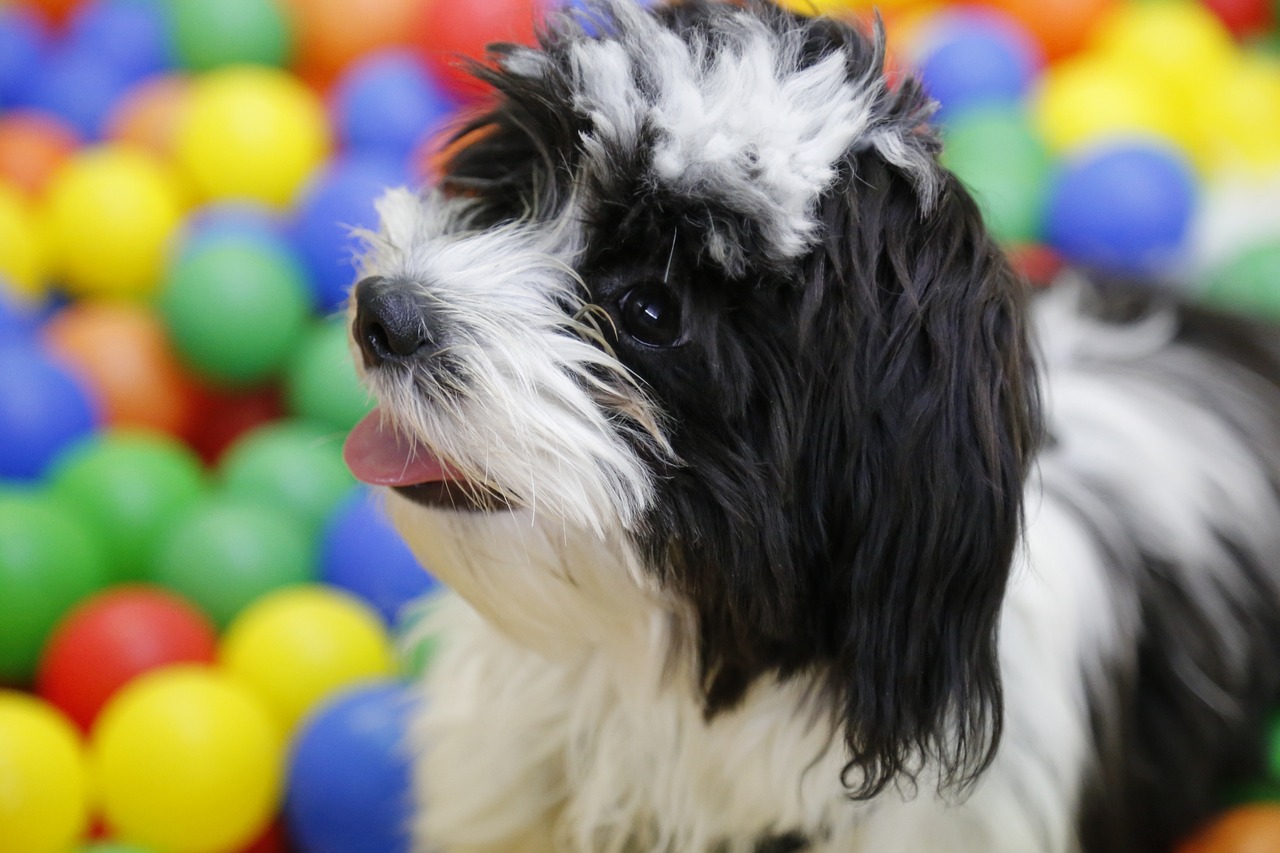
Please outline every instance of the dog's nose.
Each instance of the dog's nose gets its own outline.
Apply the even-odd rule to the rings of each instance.
[[[370,367],[387,362],[402,362],[416,356],[427,354],[434,345],[422,305],[405,287],[380,276],[372,276],[359,281],[355,288],[356,314],[353,327],[353,333],[358,343],[366,366]]]

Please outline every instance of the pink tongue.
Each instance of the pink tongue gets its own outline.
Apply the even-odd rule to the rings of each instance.
[[[346,464],[358,480],[372,485],[405,486],[456,479],[458,475],[420,443],[393,430],[382,427],[380,413],[376,409],[364,417],[352,430],[344,443],[343,454]]]

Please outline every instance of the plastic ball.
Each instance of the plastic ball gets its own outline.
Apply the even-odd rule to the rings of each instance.
[[[387,156],[405,162],[423,141],[439,129],[455,112],[456,106],[431,77],[419,57],[405,51],[389,51],[370,56],[353,65],[338,81],[331,96],[331,107],[338,136],[350,150]]]
[[[59,24],[64,23],[68,17],[72,13],[82,4],[82,0],[27,0],[29,5],[39,10],[46,17],[53,22]]]
[[[1086,152],[1064,163],[1051,189],[1046,216],[1046,232],[1049,243],[1072,262],[1119,274],[1156,275],[1167,273],[1180,256],[1198,195],[1192,172],[1186,161],[1170,148],[1135,143],[1106,146]]]
[[[48,349],[82,379],[102,408],[105,423],[110,426],[149,429],[178,435],[184,434],[196,416],[197,392],[193,379],[183,368],[159,318],[147,306],[127,303],[81,302],[61,310],[45,326],[42,337]]]
[[[53,632],[41,657],[36,683],[39,694],[67,714],[82,730],[89,731],[103,706],[120,688],[145,672],[176,663],[214,663],[216,656],[217,639],[213,625],[196,608],[174,595],[158,589],[141,586],[121,586],[88,599],[71,611]]]
[[[292,53],[292,33],[283,8],[277,0],[218,0],[218,2],[176,2],[171,4],[170,25],[175,51],[182,66],[192,71],[205,71],[232,64],[241,63],[275,66],[285,65]]]
[[[231,66],[204,74],[193,85],[190,101],[179,125],[176,142],[176,158],[202,199],[240,198],[257,200],[276,207],[288,206],[304,182],[327,156],[330,144],[326,115],[319,98],[296,79],[277,69],[254,66]]]
[[[17,101],[19,94],[27,85],[32,69],[38,66],[47,47],[48,37],[40,18],[27,9],[21,7],[0,5],[0,108],[10,107]]]
[[[268,424],[243,436],[222,457],[218,479],[227,494],[258,500],[292,513],[312,532],[318,530],[330,513],[356,484],[342,459],[341,447],[345,432],[299,419]]]
[[[315,713],[295,740],[290,761],[285,811],[291,834],[308,853],[407,853],[410,849],[409,829],[413,815],[407,730],[416,702],[405,687],[399,684],[389,683],[368,686],[351,691]]]
[[[1219,306],[1280,322],[1280,240],[1253,245],[1210,274],[1204,296],[1210,302]],[[1275,767],[1280,772],[1280,755],[1276,755]]]
[[[1242,38],[1262,34],[1274,25],[1274,13],[1269,0],[1201,0],[1204,6],[1213,12],[1226,27],[1238,38]]]
[[[1195,84],[1197,78],[1228,62],[1236,52],[1232,37],[1221,21],[1198,0],[1165,0],[1165,2],[1120,4],[1101,17],[1088,42],[1094,51],[1141,69],[1165,85],[1182,89]]]
[[[404,165],[382,158],[363,157],[338,159],[316,177],[301,195],[295,212],[291,230],[295,244],[307,267],[316,305],[322,314],[341,309],[357,276],[356,261],[359,240],[351,234],[354,227],[377,231],[378,217],[373,204],[387,188],[408,184],[409,178]]]
[[[163,71],[172,65],[173,57],[168,36],[164,0],[93,0],[79,7],[69,21],[65,38],[73,48],[98,57],[120,73],[129,84]],[[171,4],[176,8],[187,4]]]
[[[189,444],[209,466],[217,464],[226,450],[243,436],[257,428],[281,418],[286,411],[276,388],[267,386],[249,391],[231,392],[212,390],[206,391],[201,409],[203,413],[193,425],[186,438]]]
[[[1050,166],[1047,150],[1022,110],[1016,107],[988,106],[966,111],[953,117],[945,129],[942,162],[957,175],[975,196],[994,235],[1006,243],[1029,242],[1039,238],[1042,230]]]
[[[78,295],[134,297],[151,295],[160,282],[168,243],[181,219],[183,204],[181,191],[164,165],[158,160],[138,150],[118,145],[105,145],[80,152],[59,171],[49,187],[44,215],[50,247],[58,259],[67,289]]]
[[[1062,151],[1107,138],[1143,136],[1168,139],[1177,136],[1181,121],[1167,93],[1149,76],[1134,67],[1092,55],[1083,55],[1054,65],[1042,77],[1033,96],[1033,108],[1037,129],[1051,149]]]
[[[0,115],[0,181],[7,182],[33,198],[41,194],[56,171],[73,153],[80,144],[79,137],[71,126],[55,116],[35,111],[20,110]]]
[[[1257,56],[1242,56],[1226,64],[1200,94],[1189,123],[1195,136],[1195,151],[1207,166],[1222,172],[1237,172],[1262,176],[1280,174],[1280,64]]]
[[[1178,847],[1176,853],[1270,853],[1280,848],[1280,804],[1270,803],[1259,803],[1236,807],[1217,817],[1188,841]]]
[[[52,707],[30,696],[0,689],[0,848],[9,853],[61,853],[69,848],[82,833],[88,822],[89,784],[84,752],[77,734],[68,721]]]
[[[992,0],[991,5],[1005,12],[1022,23],[1040,45],[1046,58],[1051,62],[1078,50],[1101,18],[1111,9],[1118,5],[1118,0]]]
[[[131,82],[126,72],[113,66],[103,57],[66,43],[45,58],[38,73],[29,75],[25,86],[14,97],[18,105],[52,113],[69,124],[84,138],[94,140],[102,137],[108,115],[113,104],[127,89]]]
[[[12,494],[0,496],[0,683],[22,683],[33,675],[41,649],[54,626],[68,610],[106,584],[106,570],[97,545],[88,530],[63,507],[48,498],[36,495]]]
[[[484,61],[489,44],[501,42],[529,44],[534,41],[535,26],[540,16],[543,4],[537,0],[478,0],[464,5],[448,0],[431,0],[422,4],[422,13],[418,23],[418,45],[433,74],[451,94],[460,99],[470,101],[484,95],[486,89],[466,69],[464,59]]]
[[[97,536],[112,579],[117,582],[143,579],[148,576],[158,542],[176,515],[197,501],[205,490],[204,475],[198,459],[188,448],[169,438],[141,433],[113,432],[94,437],[68,451],[54,465],[49,478],[50,492],[76,511]]]
[[[307,713],[337,691],[356,682],[391,676],[395,666],[390,639],[378,615],[361,601],[340,591],[318,586],[301,586],[283,589],[259,599],[241,612],[225,633],[218,653],[221,665],[263,697],[283,731],[291,732]]]
[[[1038,46],[1016,21],[999,13],[985,10],[944,14],[932,27],[932,34],[925,39],[928,45],[918,67],[918,73],[927,90],[941,105],[940,119],[967,107],[991,102],[1016,103],[1021,98],[1036,75],[1042,62]]]
[[[330,517],[321,540],[320,555],[321,576],[326,583],[347,590],[375,607],[389,626],[397,624],[409,606],[439,588],[438,582],[422,567],[388,520],[378,500],[366,487],[352,491]]]
[[[35,210],[19,190],[0,179],[0,274],[20,292],[29,296],[41,294],[46,288],[50,262],[46,239]]]
[[[298,52],[296,64],[304,76],[321,86],[329,85],[352,62],[375,51],[409,44],[421,5],[421,0],[362,0],[359,15],[352,15],[349,0],[285,0],[292,12],[295,23]]]
[[[31,336],[38,326],[38,315],[34,308],[18,298],[17,294],[3,277],[0,277],[0,341],[23,343]]]
[[[135,146],[169,161],[174,155],[177,131],[188,103],[192,84],[189,78],[180,74],[168,74],[151,78],[133,87],[116,102],[108,117],[105,133],[110,140]]]
[[[89,844],[76,849],[75,853],[158,853],[155,849],[132,844],[114,841],[107,841]]]
[[[287,230],[281,217],[273,210],[259,203],[242,201],[212,202],[195,210],[188,218],[176,243],[176,255],[183,255],[208,241],[216,241],[227,238],[253,242],[259,240],[270,252],[287,251]]]
[[[233,678],[203,667],[183,665],[153,671],[130,683],[104,708],[95,727],[90,756],[100,791],[105,822],[120,838],[177,853],[224,853],[250,841],[266,826],[280,798],[283,761],[282,736],[258,698]]]
[[[33,479],[41,477],[60,452],[95,430],[100,419],[96,404],[91,400],[82,384],[67,369],[35,351],[13,347],[0,347],[0,478]]]
[[[310,311],[310,299],[305,276],[295,256],[283,242],[229,236],[207,240],[179,255],[160,295],[159,308],[176,348],[185,362],[201,374],[221,383],[240,386],[267,378],[280,369],[293,352],[304,331]]]
[[[315,324],[309,331],[287,367],[285,378],[286,398],[291,413],[300,418],[306,418],[344,432],[349,430],[373,408],[373,399],[359,382],[349,348],[346,318],[337,317]]]
[[[262,502],[224,497],[205,498],[179,515],[158,543],[150,579],[192,601],[221,628],[229,624],[242,609],[261,596],[275,589],[315,580],[314,551],[308,532],[292,514]]]

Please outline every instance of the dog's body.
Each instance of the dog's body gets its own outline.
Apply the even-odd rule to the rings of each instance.
[[[601,6],[588,29],[564,22],[535,50],[509,50],[493,77],[505,99],[474,127],[431,196],[388,195],[356,295],[355,336],[393,441],[365,423],[348,446],[357,475],[390,486],[388,509],[412,547],[452,589],[430,621],[439,643],[418,728],[421,845],[427,851],[1042,853],[1161,851],[1209,811],[1221,787],[1255,768],[1263,719],[1280,686],[1280,352],[1269,332],[1175,307],[1145,306],[1121,318],[1085,284],[1066,284],[1029,305],[961,187],[937,163],[924,100],[911,82],[889,88],[874,41],[836,24],[804,21],[772,8],[689,3],[653,13]]]

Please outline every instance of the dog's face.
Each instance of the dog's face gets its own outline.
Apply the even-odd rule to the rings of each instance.
[[[501,95],[496,107],[461,133],[438,187],[420,198],[399,190],[384,197],[355,300],[352,332],[391,441],[358,427],[353,466],[365,479],[393,486],[424,514],[519,515],[626,547],[647,584],[694,615],[691,647],[709,714],[733,705],[759,676],[814,676],[843,722],[851,756],[847,783],[865,796],[933,758],[944,782],[963,781],[990,759],[1000,721],[994,630],[1019,526],[1021,490],[1039,423],[1016,286],[966,193],[936,162],[927,101],[912,81],[888,85],[879,40],[825,20],[807,21],[769,6],[690,2],[649,13],[624,5],[599,6],[586,21],[562,20],[544,36],[541,49],[506,48],[490,78]]]

